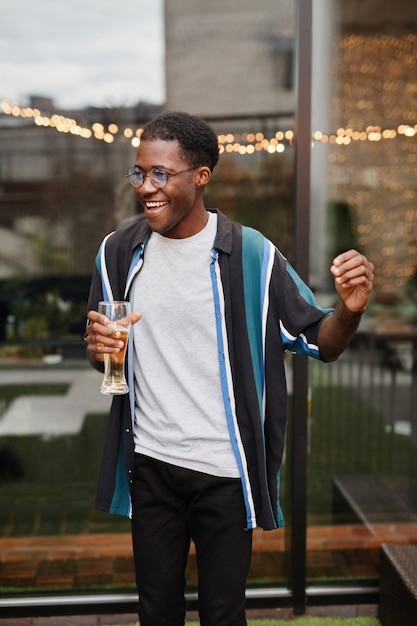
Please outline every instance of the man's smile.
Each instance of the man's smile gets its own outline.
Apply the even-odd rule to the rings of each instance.
[[[154,213],[156,213],[165,208],[169,204],[168,201],[142,201],[144,206],[145,210]]]

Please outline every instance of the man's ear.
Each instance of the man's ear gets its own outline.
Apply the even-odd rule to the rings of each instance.
[[[208,183],[211,176],[211,171],[209,167],[207,166],[202,166],[198,168],[196,175],[196,182],[197,186],[201,187],[206,185]]]

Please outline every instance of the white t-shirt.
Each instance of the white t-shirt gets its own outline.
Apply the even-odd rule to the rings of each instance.
[[[152,233],[144,253],[144,264],[134,284],[134,310],[142,312],[142,318],[133,328],[135,352],[134,363],[136,404],[134,437],[135,451],[172,464],[218,476],[238,477],[239,473],[230,440],[221,389],[213,295],[210,272],[211,252],[216,232],[217,216],[209,212],[209,219],[205,228],[194,236],[184,239],[173,239]]]

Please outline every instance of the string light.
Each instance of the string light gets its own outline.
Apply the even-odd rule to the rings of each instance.
[[[34,122],[37,126],[50,127],[58,132],[69,133],[88,139],[92,138],[101,141],[112,143],[117,136],[121,136],[126,139],[130,139],[133,146],[137,147],[140,142],[140,136],[143,131],[141,127],[135,129],[128,127],[121,129],[116,123],[110,123],[107,129],[99,122],[94,122],[90,128],[80,126],[75,120],[56,113],[49,115],[43,115],[39,110],[28,107],[24,108],[7,100],[2,100],[1,109],[5,115],[10,115],[27,119],[33,118]],[[244,155],[250,155],[258,151],[265,151],[269,153],[281,153],[294,142],[294,132],[289,129],[285,131],[279,130],[269,139],[261,132],[240,134],[228,133],[219,135],[219,149],[221,154],[225,152],[232,152]],[[368,126],[365,131],[359,131],[352,128],[339,128],[334,134],[327,134],[317,130],[312,135],[312,146],[317,143],[326,144],[348,145],[353,141],[380,141],[384,139],[395,139],[399,134],[411,138],[417,134],[417,124],[413,126],[403,123],[395,129],[382,129],[377,126]]]
[[[416,273],[417,259],[417,190],[416,186],[417,166],[417,84],[414,70],[417,58],[417,36],[412,34],[400,36],[378,35],[373,36],[351,34],[339,40],[338,62],[335,79],[337,97],[332,102],[339,119],[344,122],[335,134],[339,140],[329,150],[327,156],[329,165],[327,182],[332,198],[343,199],[349,206],[360,245],[376,263],[375,283],[377,291],[401,294],[407,282]],[[323,138],[318,134],[315,141],[320,142]],[[366,152],[362,142],[368,142]]]
[[[351,34],[340,39],[335,81],[338,81],[337,97],[332,99],[332,107],[342,122],[338,128],[328,133],[319,128],[312,133],[312,148],[317,150],[325,146],[329,166],[327,184],[331,195],[342,198],[352,209],[359,243],[377,263],[376,286],[382,291],[401,291],[417,268],[417,191],[416,186],[417,164],[417,83],[413,74],[417,57],[417,36],[412,34],[400,36],[378,35],[372,36]],[[32,119],[37,126],[49,127],[58,132],[70,133],[79,137],[112,143],[118,139],[129,140],[134,148],[139,147],[142,128],[120,127],[114,122],[105,127],[98,121],[89,128],[57,113],[46,115],[37,109],[20,107],[17,103],[4,100],[0,106],[4,114],[28,120]],[[280,129],[267,138],[262,131],[255,131],[241,134],[229,132],[218,136],[220,153],[250,156],[260,152],[283,154],[295,142],[293,129]]]

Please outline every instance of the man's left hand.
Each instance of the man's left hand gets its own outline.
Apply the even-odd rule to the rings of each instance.
[[[334,259],[330,270],[335,279],[335,287],[338,293],[347,309],[353,313],[363,312],[366,308],[373,285],[374,275],[374,264],[367,259],[364,255],[353,249],[339,255]]]

